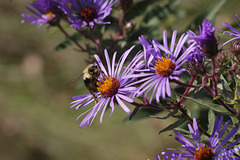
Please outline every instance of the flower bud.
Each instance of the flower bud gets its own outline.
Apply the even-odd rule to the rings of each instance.
[[[135,26],[136,25],[131,22],[128,22],[124,27],[124,28],[123,32],[124,36],[130,35],[128,34],[132,33],[133,29],[134,31]]]
[[[230,50],[233,54],[238,55],[240,54],[240,43],[236,41],[235,42],[231,44],[230,49]]]
[[[200,76],[202,76],[206,74],[206,67],[204,66],[204,62],[202,61],[203,62],[196,61],[195,62],[190,64],[191,67],[190,70],[189,69],[191,75],[195,77]]]
[[[223,52],[219,53],[216,59],[216,61],[219,67],[223,68],[224,70],[224,66],[225,68],[228,63],[230,58],[228,54],[227,56],[227,53],[222,51]]]

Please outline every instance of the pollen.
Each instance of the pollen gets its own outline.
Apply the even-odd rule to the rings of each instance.
[[[175,63],[170,60],[166,57],[167,58],[163,57],[162,56],[162,60],[157,60],[157,61],[154,67],[156,70],[155,72],[158,76],[163,77],[167,77],[172,74],[173,71],[175,67]]]
[[[205,146],[206,147],[200,148],[201,149],[195,151],[194,154],[194,160],[212,160],[214,156],[213,149],[209,147]]]
[[[96,19],[97,15],[96,10],[90,7],[88,7],[84,8],[81,12],[80,10],[80,18],[84,20],[88,23],[94,20],[95,17]]]
[[[49,11],[44,15],[50,18],[53,18],[54,16],[54,14],[50,11]]]
[[[119,81],[117,81],[119,80],[111,76],[105,76],[105,80],[104,81],[101,77],[101,81],[97,82],[98,87],[97,88],[100,93],[101,91],[101,95],[104,97],[110,97],[117,93],[118,89],[120,85]]]

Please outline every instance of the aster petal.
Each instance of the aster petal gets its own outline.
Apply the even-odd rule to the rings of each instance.
[[[102,111],[100,119],[100,123],[102,123],[103,116],[107,107],[108,103],[110,99],[110,97],[109,97],[105,100],[105,104]]]
[[[177,135],[184,143],[182,144],[187,144],[189,146],[193,148],[195,148],[195,146],[186,138],[180,133],[178,131],[174,130],[174,131]]]
[[[77,117],[76,121],[82,116],[94,108],[95,107],[93,107],[89,109]],[[79,125],[79,127],[80,127],[80,126]]]
[[[135,78],[146,77],[152,75],[152,73],[142,73],[138,74],[130,74],[123,76],[124,79]],[[137,83],[134,84],[140,83],[138,80]],[[147,69],[144,71],[149,71]]]
[[[75,108],[76,110],[84,106],[86,106],[94,101],[94,99],[88,99],[87,101],[81,104],[80,104]]]
[[[233,31],[234,32],[236,33],[234,35],[233,33],[226,31],[222,33],[230,33],[228,34],[234,36],[238,34],[239,36],[240,32],[240,31],[239,31],[233,27],[229,24],[227,23],[223,23],[222,25],[227,27]]]
[[[74,105],[72,105],[68,108],[72,108],[76,106],[78,106],[74,109],[79,109],[79,108],[88,104],[92,102],[93,101],[92,96],[91,94],[85,94],[87,95],[76,96],[71,99],[76,100],[70,103]],[[86,100],[87,101],[81,104],[80,103],[84,101]]]
[[[172,36],[171,44],[170,51],[173,52],[174,51],[175,43],[177,32],[177,30],[174,30]],[[173,55],[176,57],[178,56]],[[179,39],[179,41],[180,41],[180,40]]]
[[[169,80],[167,77],[166,82],[166,90],[168,97],[171,97],[171,90]]]
[[[214,152],[215,152],[226,143],[229,139],[233,137],[234,134],[235,136],[235,134],[238,130],[238,126],[235,126],[231,131],[225,138],[218,146],[217,145],[215,149],[214,147]]]
[[[119,92],[121,93],[131,91],[131,92],[136,90],[138,88],[136,87],[125,87],[123,88],[119,88]]]
[[[111,72],[112,70],[111,75],[115,76],[114,73],[115,61],[117,52],[114,52],[112,60],[112,68]]]
[[[183,34],[182,34],[180,38],[174,51],[174,55],[173,53],[174,57],[178,57],[179,53],[180,53],[182,48],[188,37],[187,35]],[[172,50],[171,52],[173,52]]]
[[[124,100],[129,103],[132,103],[133,101],[134,100],[126,96],[121,94],[117,94],[119,98],[123,99]]]
[[[108,74],[104,66],[103,65],[101,59],[97,56],[99,55],[94,55],[95,58],[97,62],[100,67],[101,71],[104,71],[102,72],[106,75],[108,75]]]
[[[114,96],[112,96],[111,99],[110,104],[110,108],[111,106],[112,110],[109,116],[111,116],[114,110]]]
[[[219,129],[220,131],[221,123],[219,123],[219,121],[218,117],[216,117],[214,126],[213,131],[209,140],[209,142],[212,148],[214,148],[217,143],[218,139],[217,137],[218,135]]]
[[[193,118],[193,126],[195,133],[197,137],[197,140],[200,141],[201,141],[201,137],[200,136],[198,127],[197,123],[196,118]],[[201,146],[202,148],[202,145]]]
[[[131,112],[129,108],[125,105],[119,97],[118,95],[115,95],[115,97],[118,103],[126,113],[131,114]]]
[[[219,138],[223,138],[222,137],[226,130],[231,121],[229,119],[225,124],[221,131],[219,135]]]
[[[93,114],[91,116],[91,121],[89,124],[90,119],[88,120],[89,126],[90,127],[94,120],[99,111],[109,102],[109,99],[102,99],[100,100],[101,104],[100,102],[99,105],[94,109],[96,109],[94,113],[93,111]],[[101,119],[100,120],[101,122]]]
[[[124,52],[124,53],[120,59],[121,59],[119,65],[120,66],[116,69],[117,73],[117,78],[119,78],[120,72],[127,57],[131,51],[135,46],[132,46],[131,48]]]
[[[158,79],[155,80],[155,81],[150,84],[155,85],[154,89],[150,98],[149,102],[151,103],[154,95],[156,91],[157,88],[161,88],[159,87],[159,83],[162,82]],[[156,101],[159,102],[159,99],[161,92],[157,92],[156,95]],[[149,90],[144,94],[147,94],[152,87],[149,87]]]
[[[179,77],[175,76],[169,76],[170,79],[173,80],[179,81]]]
[[[110,62],[107,50],[105,48],[104,52],[105,56],[108,69],[108,73],[112,74],[110,73],[112,73],[111,69]]]
[[[166,79],[168,78],[165,77],[163,78],[162,79],[162,80],[160,84],[161,86],[161,95],[164,100],[165,98],[165,93],[166,87],[165,89],[166,85]],[[159,89],[160,89],[160,88],[159,87]]]
[[[167,36],[167,33],[165,29],[163,32],[163,43],[164,47],[168,50]]]
[[[141,52],[138,52],[134,57],[127,67],[125,69],[122,74],[122,76],[134,74],[134,72],[138,72],[137,71],[145,66],[144,63],[144,61],[139,60],[143,57],[142,56]],[[142,69],[141,71],[143,71]]]
[[[29,7],[27,7],[25,8],[34,14],[39,17],[42,17],[40,16],[44,13],[40,14],[42,12],[38,13],[40,12],[37,12]],[[38,8],[38,7],[37,6],[37,8]]]
[[[163,83],[162,79],[163,78],[159,79],[155,82],[155,86],[159,87],[157,88],[156,97],[156,101],[159,102],[160,102],[160,98],[162,93],[162,88],[164,87],[162,81]]]
[[[156,81],[153,81],[155,80],[151,77],[144,78],[145,82],[140,86],[136,92],[137,92],[141,91],[140,92],[138,95],[138,96],[142,94],[144,92],[150,88],[152,88],[153,85],[155,85]]]
[[[236,39],[239,39],[240,37],[239,35],[239,37],[235,37],[227,41],[220,46],[221,47],[232,41]]]
[[[237,140],[232,143],[231,143],[225,147],[221,148],[220,150],[216,151],[216,154],[222,154],[220,153],[224,152],[238,144],[240,141],[240,139],[237,139]],[[239,148],[240,146],[238,147],[236,148]]]

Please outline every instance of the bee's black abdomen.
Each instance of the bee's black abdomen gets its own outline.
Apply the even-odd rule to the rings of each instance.
[[[93,92],[97,92],[97,86],[98,88],[96,79],[92,79],[86,78],[84,81],[85,85],[87,88],[89,90]]]

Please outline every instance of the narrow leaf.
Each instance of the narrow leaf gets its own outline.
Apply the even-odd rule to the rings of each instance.
[[[184,98],[188,99],[206,108],[209,108],[213,110],[222,114],[224,114],[228,115],[230,113],[221,105],[216,104],[212,103],[209,103],[205,101],[198,100],[190,97],[184,96]]]
[[[213,111],[214,110],[209,109],[208,116],[208,133],[212,133],[213,127],[214,127],[215,119],[215,115]]]
[[[159,134],[163,133],[164,132],[172,130],[178,127],[184,123],[187,119],[188,118],[182,118],[184,119],[180,119],[167,127],[160,131]]]

